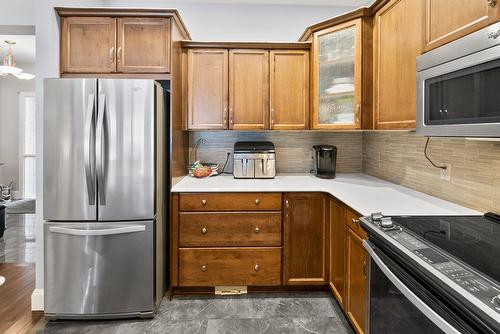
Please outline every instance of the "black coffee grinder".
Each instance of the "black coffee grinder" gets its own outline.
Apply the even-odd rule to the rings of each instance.
[[[330,145],[314,145],[313,148],[315,152],[315,166],[314,175],[320,178],[331,179],[335,178],[336,172],[337,147]]]

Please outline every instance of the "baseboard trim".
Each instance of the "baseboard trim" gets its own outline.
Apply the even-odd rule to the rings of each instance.
[[[44,311],[44,290],[42,289],[35,289],[32,294],[31,297],[31,310],[34,311]]]

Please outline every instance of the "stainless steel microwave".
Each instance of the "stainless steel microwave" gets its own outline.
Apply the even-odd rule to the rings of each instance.
[[[416,132],[421,135],[428,136],[471,137],[500,137],[500,22],[417,57],[417,99]]]

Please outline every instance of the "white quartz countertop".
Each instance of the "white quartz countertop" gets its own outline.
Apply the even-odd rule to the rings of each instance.
[[[178,193],[209,192],[324,192],[332,195],[362,215],[368,215],[374,212],[381,212],[385,215],[476,215],[481,213],[447,201],[404,187],[364,174],[338,174],[335,179],[321,179],[309,174],[281,174],[272,179],[234,179],[232,175],[223,175],[200,179],[186,176],[172,188],[172,192]]]

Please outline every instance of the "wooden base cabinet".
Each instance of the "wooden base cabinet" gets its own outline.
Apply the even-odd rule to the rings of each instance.
[[[282,286],[282,193],[184,193],[172,195],[172,219],[170,239],[171,247],[171,283],[174,288],[183,288],[225,286]]]
[[[363,239],[366,239],[366,234],[360,235],[347,226],[347,235],[346,244],[347,248],[346,261],[346,279],[347,283],[346,296],[346,304],[344,307],[348,317],[353,325],[358,334],[365,333],[366,329],[367,301],[367,274],[369,257],[362,244]]]
[[[342,307],[345,302],[345,297],[346,277],[345,273],[346,253],[346,229],[347,229],[345,221],[346,217],[344,204],[334,198],[330,198],[330,204],[329,245],[329,286],[334,296]]]
[[[328,196],[322,193],[286,193],[284,196],[285,203],[284,214],[284,247],[283,251],[284,257],[283,261],[284,275],[283,281],[284,285],[327,285],[327,255],[326,248],[329,205]]]

